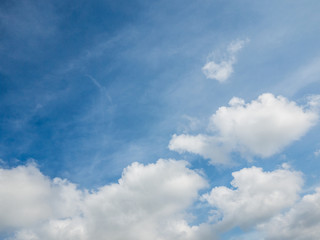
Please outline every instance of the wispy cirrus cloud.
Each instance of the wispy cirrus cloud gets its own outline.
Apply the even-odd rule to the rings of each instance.
[[[281,81],[274,86],[274,91],[281,92],[282,94],[286,94],[288,96],[292,96],[301,90],[309,85],[313,84],[320,81],[320,58],[318,57],[317,57],[299,67],[294,71],[287,77],[282,81]]]

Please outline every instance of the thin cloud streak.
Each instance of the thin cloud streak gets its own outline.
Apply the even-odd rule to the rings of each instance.
[[[92,81],[95,86],[97,86],[98,89],[106,96],[110,103],[112,103],[112,99],[110,95],[108,93],[105,87],[100,84],[95,78],[90,75],[87,74],[86,76]]]

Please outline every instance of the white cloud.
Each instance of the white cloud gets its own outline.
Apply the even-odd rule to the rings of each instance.
[[[210,120],[209,129],[215,135],[199,135],[195,136],[185,135],[173,135],[169,145],[169,149],[181,152],[189,152],[199,154],[206,158],[210,158],[212,164],[221,163],[228,163],[227,152],[239,152],[245,157],[250,159],[254,156],[264,157],[269,157],[280,152],[291,143],[301,138],[318,120],[318,111],[315,105],[315,97],[311,98],[307,107],[298,106],[295,102],[288,100],[281,96],[276,97],[268,92],[259,96],[257,100],[246,103],[243,99],[234,97],[230,101],[228,106],[220,107],[212,116]]]
[[[204,187],[206,183],[198,174],[186,168],[186,162],[170,161],[160,160],[155,164],[151,164],[146,166],[136,163],[125,169],[123,175],[118,184],[102,187],[98,192],[94,193],[87,197],[86,202],[85,217],[90,219],[89,226],[89,232],[92,239],[101,239],[101,235],[108,239],[163,239],[170,238],[174,239],[187,238],[193,231],[185,221],[182,215],[184,210],[193,203],[197,196],[198,190]],[[100,219],[104,219],[103,224]]]
[[[144,239],[216,240],[218,235],[227,231],[236,226],[246,228],[258,226],[257,231],[252,236],[267,235],[267,239],[315,239],[319,236],[320,202],[320,188],[314,194],[306,195],[297,203],[302,184],[302,173],[291,170],[285,163],[282,168],[271,172],[264,172],[260,167],[245,168],[232,174],[235,179],[231,182],[232,188],[222,186],[213,188],[210,193],[202,195],[202,200],[207,201],[217,214],[209,216],[211,220],[216,217],[216,221],[207,222],[197,225],[190,224],[193,218],[187,210],[199,199],[198,191],[208,186],[206,180],[195,171],[188,168],[186,161],[166,160],[160,160],[154,164],[144,165],[135,162],[124,170],[122,176],[117,183],[106,185],[96,190],[89,191],[77,189],[75,185],[67,181],[56,178],[51,180],[43,175],[34,165],[20,166],[14,169],[0,169],[0,233],[15,233],[6,240],[54,240],[58,239],[71,240],[108,239],[112,240],[129,239],[137,240]],[[283,214],[281,212],[291,206],[290,210]]]
[[[89,239],[85,227],[85,225],[82,218],[68,218],[66,219],[53,219],[46,222],[38,225],[33,228],[25,229],[19,230],[21,231],[16,232],[15,236],[8,239],[13,240],[56,240],[60,239],[67,240],[85,240]]]
[[[223,146],[219,146],[219,141],[217,138],[205,135],[200,134],[195,136],[184,134],[178,135],[174,134],[171,139],[169,145],[169,149],[180,153],[189,152],[196,154],[198,154],[207,159],[210,159],[210,164],[226,164],[230,162],[230,160],[226,154],[227,150]]]
[[[1,231],[11,231],[16,229],[16,234],[10,239],[19,240],[31,240],[44,239],[51,240],[62,239],[69,240],[78,239],[82,240],[97,239],[191,239],[197,239],[198,234],[204,234],[203,240],[208,233],[206,226],[189,226],[188,221],[189,216],[186,211],[198,198],[198,191],[207,186],[206,181],[196,172],[187,168],[187,161],[159,160],[156,164],[145,165],[134,163],[125,169],[121,178],[117,183],[104,186],[95,191],[81,191],[76,189],[74,185],[65,180],[57,179],[52,180],[42,175],[34,165],[22,166],[12,169],[2,169],[0,173],[0,202],[1,214],[0,219]]]
[[[231,183],[233,188],[228,188],[223,186],[213,188],[211,192],[208,194],[203,195],[203,199],[207,201],[212,207],[216,208],[216,218],[223,217],[217,223],[216,228],[220,231],[225,231],[236,226],[247,228],[254,226],[259,222],[264,221],[278,213],[282,210],[294,204],[299,197],[299,192],[303,183],[301,173],[289,170],[290,169],[280,169],[270,172],[265,172],[260,168],[253,167],[249,168],[245,168],[239,171],[231,173],[234,179]]]
[[[225,142],[241,152],[256,155],[262,157],[268,157],[279,152],[293,141],[297,140],[301,137],[315,124],[318,117],[317,112],[310,110],[305,110],[301,107],[281,96],[276,97],[268,92],[259,96],[257,100],[254,100],[250,103],[244,104],[243,99],[233,98],[229,103],[230,107],[220,107],[216,113],[211,118],[211,128],[217,131],[223,140]]]
[[[78,204],[81,197],[80,192],[76,190],[76,186],[66,181],[57,178],[51,181],[46,177],[42,175],[34,165],[30,164],[26,166],[22,166],[12,169],[0,169],[0,231],[13,228],[20,227],[30,226],[46,219],[54,217],[67,217],[73,215],[78,211],[80,206]]]
[[[223,82],[227,80],[233,72],[233,66],[236,62],[236,53],[242,49],[244,45],[249,40],[237,40],[231,43],[230,43],[227,49],[227,52],[225,57],[220,60],[215,58],[211,60],[208,60],[206,64],[203,66],[202,70],[205,75],[208,79],[214,79],[220,81],[218,82]]]
[[[258,228],[265,233],[266,237],[265,239],[274,240],[284,240],[288,239],[293,240],[302,240],[306,239],[311,240],[315,240],[319,239],[320,233],[320,188],[317,188],[314,194],[305,195],[300,202],[299,202],[288,211],[284,214],[280,214],[274,217],[270,222],[258,225]]]
[[[208,62],[203,66],[202,70],[205,75],[208,79],[214,79],[220,81],[218,82],[223,82],[228,79],[233,72],[233,64],[235,63],[235,59],[233,58],[227,61],[223,61],[219,63],[216,63],[213,61]]]

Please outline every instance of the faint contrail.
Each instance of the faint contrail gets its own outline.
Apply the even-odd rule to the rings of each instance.
[[[104,95],[108,98],[109,102],[112,103],[112,99],[110,95],[108,93],[105,87],[100,84],[95,78],[90,75],[86,74],[85,76],[87,76],[94,84],[94,85],[98,87],[100,91],[102,91]]]

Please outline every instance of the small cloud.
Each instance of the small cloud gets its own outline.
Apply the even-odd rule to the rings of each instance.
[[[288,163],[284,163],[280,166],[284,169],[287,170],[291,169],[291,165]]]
[[[320,108],[320,95],[311,95],[307,97],[308,103],[308,104],[310,107],[311,108],[315,110],[319,110]]]
[[[178,135],[174,134],[171,139],[168,147],[170,150],[175,151],[181,154],[185,152],[193,153],[194,154],[198,154],[207,159],[210,159],[210,163],[214,165],[215,164],[230,164],[230,160],[227,154],[228,151],[224,149],[224,147],[219,144],[219,140],[214,137],[200,134],[195,136],[184,134]]]
[[[234,62],[232,61],[225,61],[218,63],[218,64],[212,61],[207,63],[206,64],[203,68],[202,67],[203,72],[209,80],[210,79],[214,79],[220,81],[218,82],[223,82],[228,79],[231,74],[233,73],[233,69],[232,66]]]
[[[316,157],[320,156],[320,149],[319,149],[315,151],[314,154]]]
[[[223,59],[216,59],[214,56],[213,59],[207,61],[207,62],[202,69],[203,72],[208,79],[214,79],[220,82],[223,82],[227,80],[233,72],[233,66],[236,62],[236,56],[237,52],[241,50],[245,44],[250,40],[247,39],[245,40],[238,40],[231,42],[227,48],[226,55]]]
[[[239,106],[243,105],[241,106],[245,105],[245,101],[242,99],[237,97],[233,97],[229,102],[229,105],[232,106]]]

